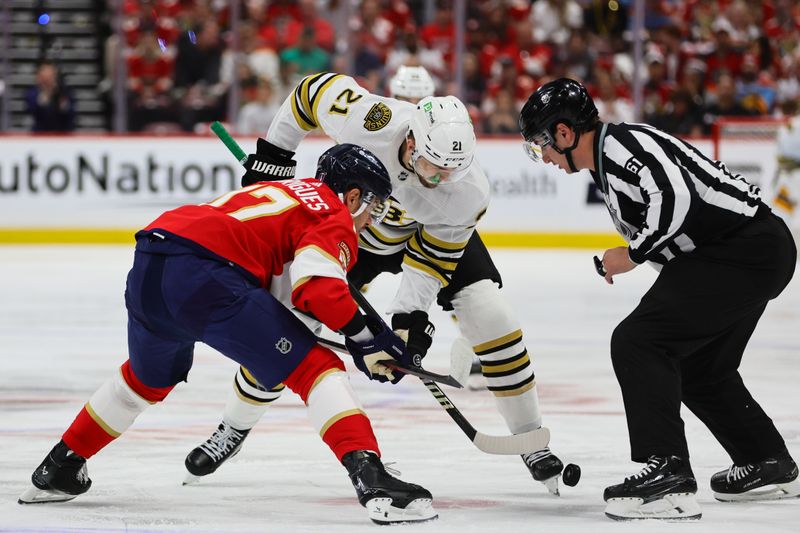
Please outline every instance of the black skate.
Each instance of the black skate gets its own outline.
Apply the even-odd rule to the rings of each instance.
[[[201,477],[215,472],[221,465],[240,451],[243,442],[250,430],[237,430],[223,420],[209,439],[189,453],[185,460],[185,466],[189,473],[184,481],[184,485],[197,483]]]
[[[552,453],[548,447],[547,447],[532,453],[521,455],[524,462],[531,474],[534,480],[543,483],[550,493],[557,496],[559,495],[559,485],[558,481],[564,465],[560,459]]]
[[[365,507],[371,520],[380,525],[384,525],[409,522],[420,522],[434,519],[439,517],[432,506],[432,496],[429,491],[418,485],[405,482],[393,477],[388,473],[380,460],[374,453],[365,451],[353,451],[344,455],[342,463],[347,470],[361,505]]]
[[[25,504],[60,502],[69,501],[89,490],[92,483],[88,476],[86,464],[86,459],[74,453],[62,440],[54,447],[39,466],[33,473],[31,478],[33,486],[26,490],[19,498],[18,503]]]
[[[759,462],[742,466],[733,465],[729,469],[718,472],[712,476],[710,485],[717,500],[727,502],[740,501],[769,500],[800,497],[800,482],[798,482],[798,467],[785,448],[773,458],[769,458]]]
[[[672,456],[665,457],[651,456],[648,460],[647,465],[638,473],[625,479],[623,483],[607,487],[604,492],[604,499],[608,503],[605,513],[608,517],[617,520],[657,519],[678,520],[684,519],[693,520],[700,519],[702,515],[701,510],[696,500],[697,484],[689,464],[680,457]]]

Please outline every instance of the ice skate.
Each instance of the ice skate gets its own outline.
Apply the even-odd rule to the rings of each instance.
[[[733,465],[728,469],[718,472],[712,476],[710,484],[716,499],[724,502],[770,500],[800,497],[800,481],[798,481],[798,467],[785,448],[773,458],[769,458],[759,462],[742,466]]]
[[[199,446],[193,449],[187,456],[185,460],[185,466],[188,472],[183,484],[186,485],[198,483],[201,477],[208,475],[216,471],[221,465],[240,451],[243,442],[250,430],[238,430],[223,421],[208,440]]]
[[[696,500],[697,484],[690,467],[683,459],[675,456],[663,457],[651,456],[648,460],[647,465],[638,473],[625,479],[623,483],[607,487],[604,492],[604,498],[608,505],[605,510],[606,516],[615,520],[661,519],[666,520],[696,520],[702,517],[701,510]]]
[[[432,505],[432,496],[429,491],[418,485],[404,482],[390,475],[380,460],[374,453],[365,451],[353,451],[344,455],[342,463],[347,470],[358,497],[359,503],[367,509],[369,518],[374,522],[381,525],[427,521],[439,517]]]
[[[88,476],[86,460],[73,452],[63,441],[59,441],[33,473],[31,478],[33,486],[27,489],[19,498],[18,503],[23,504],[62,502],[69,501],[89,490],[92,483]]]
[[[559,478],[564,466],[561,460],[556,456],[546,447],[541,450],[521,456],[524,462],[531,474],[534,480],[543,483],[549,492],[556,496],[560,496],[559,487]]]

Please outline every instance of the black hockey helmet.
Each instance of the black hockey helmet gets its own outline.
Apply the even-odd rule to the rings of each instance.
[[[388,172],[383,164],[369,151],[357,145],[345,143],[334,146],[326,151],[319,157],[316,173],[316,178],[323,182],[335,192],[341,195],[354,188],[358,188],[361,192],[363,205],[373,210],[373,219],[380,221],[389,209],[387,200],[392,190],[392,185]],[[355,215],[361,213],[360,209]]]
[[[520,131],[525,140],[526,151],[531,158],[537,161],[541,160],[541,148],[552,144],[553,148],[560,153],[569,154],[576,146],[581,133],[593,129],[598,121],[598,111],[591,97],[584,86],[577,81],[567,78],[561,78],[542,85],[531,95],[520,113],[519,122]],[[563,123],[574,130],[577,134],[573,146],[561,150],[555,146],[553,137],[557,123]]]

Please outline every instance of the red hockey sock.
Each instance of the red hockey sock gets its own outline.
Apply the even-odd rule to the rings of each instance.
[[[129,427],[138,415],[149,405],[162,400],[174,387],[157,388],[145,386],[133,373],[127,360],[121,367],[120,372],[101,386],[82,409],[61,438],[77,454],[88,459],[110,443]]]
[[[345,454],[358,450],[371,450],[380,456],[380,450],[369,420],[365,415],[359,413],[340,419],[329,427],[322,436],[323,440],[330,448],[340,462]]]

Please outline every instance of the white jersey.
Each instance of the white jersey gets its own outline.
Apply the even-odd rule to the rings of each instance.
[[[488,180],[477,163],[473,162],[454,183],[443,183],[432,189],[424,188],[415,175],[400,163],[400,152],[415,106],[409,103],[369,93],[348,76],[325,73],[305,77],[284,102],[268,130],[266,139],[274,145],[294,151],[305,135],[319,128],[338,143],[352,143],[366,148],[378,157],[389,172],[393,187],[390,211],[382,223],[367,228],[360,234],[359,247],[377,254],[387,255],[405,250],[401,286],[388,312],[427,311],[440,289],[448,284],[479,219],[484,213],[488,205],[490,190]]]
[[[777,148],[779,160],[786,163],[788,166],[797,167],[800,163],[800,115],[792,118],[787,125],[781,127],[778,132],[777,139]]]

